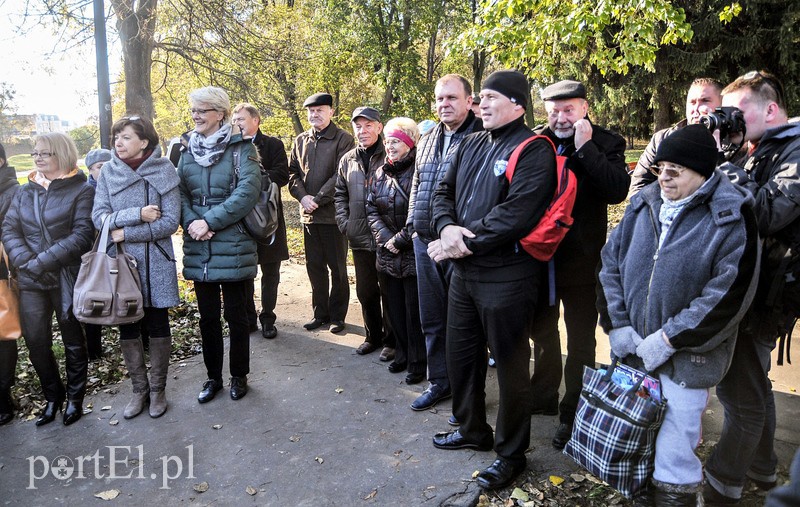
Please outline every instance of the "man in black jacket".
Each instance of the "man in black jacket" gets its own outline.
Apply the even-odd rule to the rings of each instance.
[[[483,488],[494,489],[508,485],[527,465],[525,453],[530,441],[529,316],[534,310],[543,265],[525,252],[517,243],[537,224],[552,198],[556,186],[555,158],[552,148],[545,141],[534,141],[523,151],[510,184],[504,176],[512,150],[533,134],[523,121],[529,95],[528,79],[517,71],[498,71],[486,78],[481,93],[481,114],[485,131],[471,135],[461,143],[434,196],[434,226],[440,239],[429,243],[428,253],[436,262],[452,258],[454,266],[449,288],[446,356],[453,397],[453,413],[461,424],[458,430],[435,434],[432,443],[439,449],[496,450],[497,460],[478,475],[477,481]],[[486,420],[485,383],[487,368],[487,343],[496,361],[499,390],[499,405],[495,436]]]
[[[598,316],[595,304],[596,269],[607,234],[607,205],[623,202],[630,182],[624,157],[625,141],[621,136],[591,123],[587,116],[588,106],[585,88],[581,82],[564,80],[547,87],[541,92],[548,115],[548,125],[537,127],[534,131],[551,139],[561,155],[568,157],[567,165],[577,177],[578,187],[573,214],[574,223],[558,249],[548,271],[547,282],[541,285],[538,306],[531,325],[531,336],[534,342],[534,373],[530,381],[533,394],[532,414],[560,415],[560,423],[552,443],[556,449],[563,449],[569,439],[582,384],[583,366],[595,366],[595,332]],[[558,397],[562,374],[561,350],[558,326],[560,303],[564,306],[568,353],[564,370],[566,391],[559,408]]]
[[[408,222],[412,225],[414,234],[413,242],[417,275],[421,325],[426,343],[429,387],[410,405],[413,410],[422,411],[451,396],[445,353],[447,309],[447,289],[452,268],[450,261],[434,262],[426,253],[430,242],[436,239],[436,232],[432,228],[433,198],[436,187],[452,161],[452,157],[462,140],[469,134],[482,130],[482,123],[470,109],[472,89],[468,81],[460,75],[448,74],[438,80],[435,87],[435,105],[440,121],[418,144],[414,177],[411,189]]]
[[[279,225],[271,244],[258,244],[258,260],[262,271],[261,286],[262,311],[258,316],[264,338],[272,339],[277,336],[275,308],[277,301],[278,286],[280,282],[280,263],[289,258],[282,203],[279,193],[278,207]],[[251,138],[259,153],[262,173],[262,188],[266,190],[272,181],[281,188],[289,182],[288,161],[284,145],[278,138],[263,134],[259,127],[261,118],[257,108],[247,103],[241,103],[233,109],[232,122],[241,129],[243,136]],[[255,326],[257,317],[254,300],[254,283],[249,286],[247,313],[252,332]]]
[[[686,125],[699,123],[701,116],[709,114],[721,105],[721,95],[722,85],[717,79],[702,77],[694,80],[691,84],[686,97],[686,117],[678,123],[668,128],[657,131],[652,137],[649,143],[641,155],[633,172],[628,196],[631,197],[645,186],[658,180],[649,169],[653,164],[658,147],[663,139]]]

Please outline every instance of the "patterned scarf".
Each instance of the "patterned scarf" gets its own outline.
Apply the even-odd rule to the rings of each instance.
[[[221,128],[207,137],[192,130],[190,136],[188,149],[197,163],[205,168],[213,165],[221,159],[230,140],[232,128],[232,124],[224,124]]]

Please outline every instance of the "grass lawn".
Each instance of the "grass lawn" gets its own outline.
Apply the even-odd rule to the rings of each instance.
[[[26,172],[32,170],[34,165],[33,160],[28,154],[22,154],[9,157],[8,162],[9,165],[14,167],[17,172]]]

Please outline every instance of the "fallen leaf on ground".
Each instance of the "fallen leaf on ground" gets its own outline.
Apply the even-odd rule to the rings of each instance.
[[[289,437],[289,440],[292,442],[296,442],[300,441],[301,437],[298,435],[293,435]]]
[[[224,426],[221,424],[215,424],[211,427],[216,430],[223,428],[222,427]]]
[[[344,389],[340,387],[337,387],[335,390],[336,393],[339,394],[345,391],[344,390]]]
[[[322,464],[324,462],[323,458],[322,458],[318,456],[316,458],[315,456],[315,461],[316,461],[320,464]]]
[[[549,480],[553,485],[558,486],[562,484],[565,480],[564,478],[558,476],[552,475],[550,477],[549,475]]]
[[[480,471],[479,470],[475,470],[472,474],[472,476],[470,476],[474,479],[477,478],[480,473]]]
[[[109,422],[109,425],[115,426],[119,424],[119,420],[115,419],[111,419]]]
[[[529,495],[523,490],[517,487],[512,492],[510,498],[518,500],[525,502],[529,500]]]
[[[108,405],[101,407],[101,411],[104,411],[111,410],[112,406]]]
[[[205,481],[202,482],[194,485],[193,488],[195,492],[202,493],[207,492],[209,488],[209,484]]]
[[[377,489],[373,489],[368,495],[364,497],[364,500],[369,500],[375,497],[377,493]]]
[[[251,486],[247,486],[246,491],[247,494],[251,496],[253,496],[257,494],[257,490]]]
[[[120,491],[116,489],[112,489],[93,494],[96,497],[105,500],[112,500],[118,497],[120,493]]]
[[[587,479],[585,475],[575,473],[570,475],[571,479],[578,483],[582,482]]]

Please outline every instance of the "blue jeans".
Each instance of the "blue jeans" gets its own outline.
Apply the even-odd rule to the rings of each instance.
[[[716,389],[717,396],[724,408],[724,421],[720,440],[706,463],[706,475],[710,484],[720,493],[733,498],[740,498],[746,475],[767,482],[776,480],[777,457],[774,452],[774,437],[776,422],[775,405],[771,382],[768,377],[771,363],[771,352],[775,345],[775,338],[768,339],[754,327],[742,325],[735,347],[731,367]]]
[[[417,286],[419,299],[420,319],[426,347],[428,372],[427,379],[432,383],[449,390],[450,384],[447,372],[446,353],[446,334],[448,289],[450,277],[452,270],[452,265],[448,260],[439,265],[431,259],[427,253],[428,244],[416,237],[413,239],[417,276]]]

